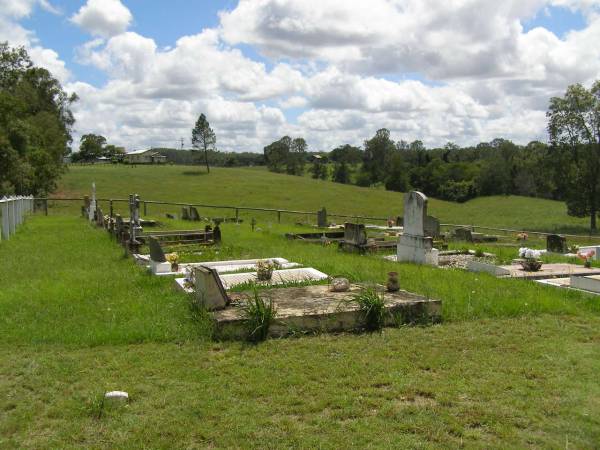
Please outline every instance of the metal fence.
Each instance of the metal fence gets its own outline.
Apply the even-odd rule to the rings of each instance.
[[[7,241],[16,231],[16,229],[24,222],[26,214],[33,212],[34,206],[34,196],[11,196],[0,199],[0,213],[1,217],[0,224],[0,238]]]

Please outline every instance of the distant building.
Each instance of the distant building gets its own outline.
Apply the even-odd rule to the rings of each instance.
[[[123,160],[125,163],[134,164],[163,164],[167,162],[167,157],[152,149],[146,150],[141,150],[130,152],[124,155]]]

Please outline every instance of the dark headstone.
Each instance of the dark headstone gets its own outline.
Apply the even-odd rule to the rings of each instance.
[[[200,221],[201,219],[201,218],[198,211],[196,207],[192,207],[192,205],[189,209],[190,216],[190,220],[195,221]]]
[[[473,242],[473,237],[472,232],[469,228],[459,227],[461,228],[456,228],[453,233],[454,239],[462,241],[471,242]]]
[[[555,234],[550,234],[552,235],[547,235],[547,252],[561,253],[562,254],[567,253],[567,245],[566,238],[563,236]]]
[[[166,213],[166,217],[170,219],[174,219],[176,218],[175,215],[168,213]]]
[[[213,241],[216,243],[220,243],[221,241],[221,232],[220,227],[218,224],[214,227],[213,234]]]
[[[424,225],[424,229],[425,235],[430,237],[437,238],[440,236],[440,221],[436,217],[432,216],[426,216]]]
[[[324,228],[329,226],[327,218],[327,212],[325,207],[324,207],[319,211],[317,213],[317,226],[321,228]]]
[[[181,212],[181,219],[184,220],[190,220],[190,216],[188,207],[182,207]]]
[[[116,214],[115,217],[114,232],[117,239],[117,240],[121,240],[122,234],[123,236],[124,226],[122,218],[120,214]]]
[[[158,240],[153,236],[148,236],[148,243],[150,251],[150,259],[155,262],[166,262],[166,258],[163,250]]]
[[[401,227],[399,226],[403,226],[403,217],[399,216],[397,216],[396,219],[396,226]]]
[[[344,234],[344,243],[356,246],[363,246],[367,244],[367,236],[364,224],[345,223]]]
[[[104,216],[102,211],[101,208],[98,207],[96,211],[96,222],[97,226],[102,227],[104,226]]]

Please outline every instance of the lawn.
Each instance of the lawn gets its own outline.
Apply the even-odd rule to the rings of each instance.
[[[443,301],[441,325],[392,328],[370,334],[299,335],[257,344],[213,341],[209,315],[191,308],[188,297],[174,289],[172,278],[153,277],[132,262],[106,232],[78,217],[80,202],[50,204],[50,216],[31,216],[11,239],[0,243],[0,448],[437,448],[441,447],[498,448],[548,447],[595,448],[600,440],[600,384],[600,301],[597,297],[517,280],[500,280],[487,275],[388,262],[376,255],[345,254],[332,247],[285,240],[284,232],[306,229],[295,222],[314,223],[315,216],[283,216],[281,225],[274,214],[243,214],[244,224],[222,224],[223,244],[192,257],[207,260],[240,258],[283,257],[356,282],[384,282],[389,271],[399,271],[401,288]],[[91,182],[96,181],[99,197],[123,198],[134,191],[147,199],[317,211],[323,205],[331,212],[388,216],[402,214],[402,194],[270,173],[260,168],[212,170],[210,176],[188,167],[72,166],[61,182],[59,197],[89,195]],[[460,205],[432,199],[430,213],[448,222],[546,230],[555,229],[582,231],[586,221],[566,216],[563,203],[516,197],[493,197]],[[199,228],[205,224],[164,218],[164,212],[178,213],[177,208],[151,206],[146,216],[160,220],[165,228]],[[130,405],[112,412],[100,406],[103,392],[123,389],[131,395]],[[508,238],[501,246],[486,244],[479,248],[496,252],[501,260],[511,260],[519,244]],[[223,211],[200,208],[201,215],[223,215]],[[254,232],[249,222],[258,219]]]
[[[330,213],[363,215],[381,217],[395,217],[402,214],[404,194],[378,189],[364,188],[301,177],[271,173],[260,167],[250,168],[213,168],[208,175],[199,168],[188,166],[143,166],[109,165],[83,166],[71,165],[61,181],[57,195],[64,197],[89,195],[91,191],[91,182],[96,181],[98,197],[103,198],[126,198],[131,193],[138,193],[143,199],[223,205],[260,207],[307,211],[315,211],[325,206]],[[446,223],[514,228],[537,231],[558,231],[584,234],[588,233],[589,219],[568,217],[564,202],[513,196],[477,198],[462,205],[430,198],[429,213]],[[249,213],[243,215],[248,219],[252,216],[263,222],[278,220],[274,213]],[[290,223],[316,221],[314,217],[282,215],[282,221]],[[152,206],[147,213],[178,212],[176,207],[160,207]],[[55,204],[54,211],[68,208],[71,213],[77,212],[79,204]],[[229,214],[222,210],[204,209],[201,214],[211,216]],[[120,205],[123,212],[126,205]]]
[[[600,364],[600,308],[597,298],[522,281],[500,280],[486,275],[387,262],[377,257],[342,254],[334,248],[287,241],[281,234],[289,226],[272,224],[253,233],[249,224],[223,226],[223,247],[205,254],[209,258],[280,256],[359,281],[382,281],[389,270],[398,269],[403,288],[443,300],[443,324],[434,326],[389,328],[380,333],[321,335],[267,341],[254,347],[243,343],[211,341],[207,316],[192,314],[186,297],[172,288],[172,279],[152,277],[131,262],[105,232],[70,214],[31,217],[11,240],[0,244],[0,328],[4,331],[0,351],[0,447],[16,448],[215,448],[248,447],[254,448],[475,447],[479,448],[548,447],[592,448],[600,441],[600,388],[596,380]],[[105,411],[98,405],[103,391],[122,389],[130,393],[133,402],[120,412]]]

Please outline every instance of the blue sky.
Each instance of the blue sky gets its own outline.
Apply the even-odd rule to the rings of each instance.
[[[590,83],[600,77],[600,0],[479,0],[439,2],[435,0],[344,0],[226,0],[204,1],[176,0],[20,0],[0,0],[0,39],[29,48],[35,62],[53,70],[67,90],[76,91],[81,99],[76,108],[76,135],[95,131],[131,149],[151,144],[166,145],[187,134],[199,112],[206,113],[217,132],[221,149],[260,151],[263,146],[285,134],[305,137],[311,146],[321,149],[348,143],[359,144],[382,126],[390,129],[395,139],[421,140],[431,147],[450,141],[468,145],[502,136],[521,143],[545,138],[545,108],[550,97],[562,93],[571,82]]]

